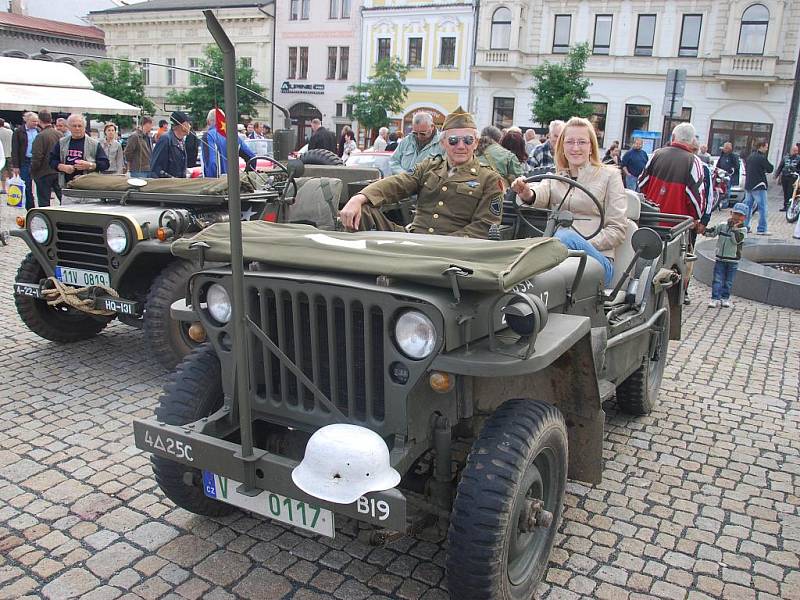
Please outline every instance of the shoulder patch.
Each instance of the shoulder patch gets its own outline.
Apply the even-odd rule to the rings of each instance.
[[[502,202],[502,196],[497,196],[493,198],[490,204],[490,211],[493,215],[497,216],[501,216]]]

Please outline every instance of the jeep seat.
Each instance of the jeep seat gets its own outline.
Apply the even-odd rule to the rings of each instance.
[[[309,178],[322,177],[333,178],[341,180],[341,185],[338,196],[338,207],[340,208],[349,200],[348,191],[348,184],[354,182],[359,182],[367,180],[377,180],[381,178],[381,174],[380,170],[370,167],[357,167],[338,165],[339,166],[327,165],[305,165],[304,172],[304,177]]]
[[[627,201],[627,206],[626,213],[627,223],[625,235],[625,239],[621,245],[615,249],[614,271],[611,283],[612,288],[615,286],[630,263],[635,253],[632,247],[632,236],[637,231],[638,227],[636,223],[640,218],[641,206],[639,194],[631,190],[626,189],[625,193]]]

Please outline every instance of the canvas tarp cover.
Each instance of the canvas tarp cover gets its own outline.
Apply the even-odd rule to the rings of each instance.
[[[459,286],[464,289],[506,292],[525,279],[560,264],[567,256],[566,246],[552,237],[505,241],[493,241],[433,235],[386,232],[339,232],[323,231],[307,225],[269,223],[261,221],[242,222],[243,255],[246,262],[256,261],[276,266],[312,270],[316,272],[337,272],[368,275],[383,275],[440,287],[450,287],[451,281],[445,271],[454,265],[471,274],[457,279]],[[177,240],[172,246],[172,254],[195,259],[198,251],[189,249],[193,243],[201,241],[211,246],[204,252],[207,261],[230,262],[229,224],[220,222],[191,237]]]
[[[94,173],[78,177],[69,182],[67,188],[72,189],[94,191],[119,192],[134,191],[138,193],[179,194],[190,195],[227,195],[228,185],[227,177],[217,178],[197,178],[193,179],[161,178],[146,179],[147,185],[137,188],[128,183],[129,175],[107,175]],[[251,193],[260,186],[258,176],[251,173],[243,173],[240,180],[240,193]]]

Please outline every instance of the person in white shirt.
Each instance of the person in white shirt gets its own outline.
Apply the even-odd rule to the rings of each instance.
[[[389,131],[387,127],[380,127],[378,136],[372,146],[372,150],[377,151],[385,151],[386,147],[388,143],[388,139]]]

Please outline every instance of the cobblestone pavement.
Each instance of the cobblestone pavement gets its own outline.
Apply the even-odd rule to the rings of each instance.
[[[154,485],[147,456],[132,448],[132,419],[150,416],[167,374],[148,356],[140,332],[116,323],[94,340],[64,347],[39,339],[22,326],[14,310],[10,286],[25,249],[18,239],[0,250],[0,321],[2,325],[3,371],[0,390],[0,597],[166,598],[357,599],[398,598],[444,599],[444,544],[436,540],[403,538],[383,547],[370,547],[352,522],[341,524],[334,540],[307,535],[242,513],[222,519],[199,518],[173,506]],[[741,300],[731,309],[706,309],[707,287],[694,282],[693,303],[684,314],[684,341],[672,342],[659,407],[649,418],[632,418],[618,413],[614,401],[607,403],[604,483],[594,486],[569,483],[563,522],[540,595],[544,598],[649,598],[800,599],[800,453],[797,344],[790,343],[790,333],[800,331],[800,312]],[[772,232],[788,238],[789,231],[773,197]]]

